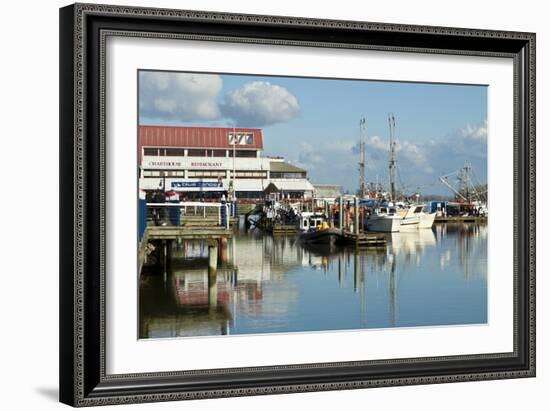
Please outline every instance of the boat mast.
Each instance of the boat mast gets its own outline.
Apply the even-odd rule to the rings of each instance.
[[[367,126],[365,117],[361,118],[359,123],[360,129],[360,138],[359,147],[360,151],[359,172],[359,194],[360,198],[365,198],[367,193],[366,187],[365,168],[365,144],[366,132]]]
[[[459,170],[447,175],[439,177],[440,181],[453,191],[457,198],[462,199],[466,204],[470,204],[474,201],[481,201],[481,196],[476,187],[473,177],[473,170],[470,162],[466,160],[462,169]],[[447,181],[448,176],[457,174],[456,178],[458,185],[458,190]]]
[[[389,129],[390,136],[389,163],[389,176],[391,199],[392,201],[396,201],[395,179],[396,169],[396,159],[395,150],[396,146],[395,137],[395,118],[392,112],[388,115]]]

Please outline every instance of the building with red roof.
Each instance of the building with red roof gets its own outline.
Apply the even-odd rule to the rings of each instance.
[[[218,198],[224,195],[234,195],[238,198],[260,199],[264,197],[266,187],[273,182],[270,192],[276,187],[277,194],[286,198],[302,198],[310,196],[314,190],[307,178],[306,170],[287,163],[282,158],[262,157],[263,146],[263,131],[257,128],[235,128],[140,125],[138,135],[138,140],[140,167],[140,189],[146,191],[178,191],[181,197],[186,199],[207,198]]]

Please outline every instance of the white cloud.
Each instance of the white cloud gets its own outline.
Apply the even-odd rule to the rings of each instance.
[[[220,76],[208,74],[180,73],[140,72],[140,115],[153,119],[173,120],[180,121],[213,120],[220,118],[221,114],[217,102],[217,98],[222,88],[222,80]]]
[[[399,156],[406,159],[426,173],[433,173],[434,171],[430,164],[429,160],[427,158],[426,147],[422,147],[412,143],[406,141],[401,144],[398,142],[396,150]]]
[[[316,168],[324,162],[324,158],[320,150],[314,148],[311,144],[305,143],[301,143],[299,147],[297,161],[298,165],[307,169],[312,169]]]
[[[300,113],[300,107],[297,98],[283,87],[263,81],[253,81],[243,85],[238,89],[228,92],[225,96],[222,109],[225,116],[231,118],[240,126],[258,127],[286,121],[293,119]]]
[[[468,140],[486,141],[487,137],[487,121],[485,121],[484,124],[475,126],[468,124],[464,128],[460,130],[461,137]]]
[[[429,173],[434,172],[427,159],[426,147],[415,144],[405,140],[397,140],[396,145],[396,155],[398,162],[404,162],[407,167],[413,165],[419,168],[424,172]],[[387,162],[389,159],[389,143],[388,139],[384,139],[376,135],[365,138],[367,163],[366,165],[368,169],[375,169],[385,162],[387,168]],[[359,147],[357,143],[353,152],[359,153]]]

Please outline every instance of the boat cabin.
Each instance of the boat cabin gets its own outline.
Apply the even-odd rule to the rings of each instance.
[[[381,206],[376,209],[376,214],[383,215],[395,215],[397,214],[397,210],[395,207]]]
[[[323,214],[307,212],[303,212],[300,216],[299,221],[299,229],[302,231],[308,231],[315,228],[327,220]]]

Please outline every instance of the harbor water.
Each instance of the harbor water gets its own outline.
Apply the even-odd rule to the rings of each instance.
[[[470,223],[456,224],[437,224],[431,229],[387,234],[387,247],[362,249],[301,244],[295,236],[273,236],[257,231],[252,232],[240,231],[217,247],[216,269],[209,268],[208,243],[199,241],[172,241],[167,264],[143,267],[139,286],[139,338],[153,338],[346,330],[399,327],[434,326],[487,323],[487,226]]]

